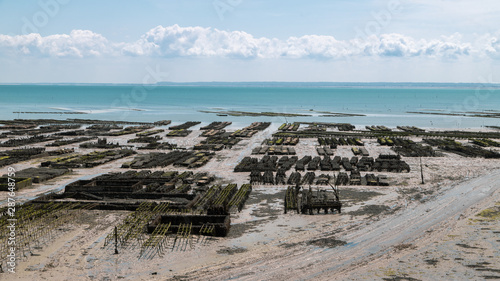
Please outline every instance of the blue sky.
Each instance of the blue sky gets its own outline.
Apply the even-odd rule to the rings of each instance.
[[[0,83],[78,82],[83,83],[139,83],[163,80],[183,82],[188,81],[333,81],[390,82],[498,82],[500,78],[495,76],[500,71],[500,3],[496,0],[433,0],[319,0],[315,1],[229,0],[140,1],[48,0],[0,0]],[[145,79],[152,72],[160,73],[155,80]]]

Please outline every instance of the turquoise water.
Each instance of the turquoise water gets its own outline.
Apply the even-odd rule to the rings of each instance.
[[[442,128],[476,128],[487,125],[500,126],[500,118],[477,118],[452,116],[426,115],[407,113],[411,111],[453,112],[500,111],[500,88],[491,89],[480,85],[470,85],[466,87],[460,84],[454,85],[407,85],[403,84],[384,86],[373,84],[342,86],[316,84],[298,85],[278,84],[176,85],[153,86],[133,85],[0,85],[0,119],[30,118],[52,118],[57,119],[76,118],[135,121],[154,121],[168,119],[174,122],[195,121],[208,122],[226,120],[244,123],[256,121],[291,122],[295,121],[348,122],[357,125],[384,125],[388,126],[407,125]],[[202,113],[201,110],[233,110],[259,112],[263,111],[310,114],[314,117],[222,117],[212,113]],[[366,114],[362,117],[318,117],[322,114],[315,111]],[[17,112],[57,112],[50,114],[30,114]],[[61,112],[85,112],[89,114],[61,114]]]

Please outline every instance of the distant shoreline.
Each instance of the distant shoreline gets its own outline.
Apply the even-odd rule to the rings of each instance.
[[[153,84],[127,83],[0,83],[0,87],[3,86],[111,86],[142,86],[147,85],[150,87],[283,87],[288,88],[292,87],[303,88],[392,88],[409,88],[424,89],[428,88],[433,89],[474,89],[479,87],[484,88],[488,87],[500,90],[500,83],[469,83],[431,82],[280,82],[256,81],[254,82],[160,82]]]

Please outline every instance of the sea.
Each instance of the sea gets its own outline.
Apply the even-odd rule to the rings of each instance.
[[[231,121],[235,124],[246,125],[254,121],[285,122],[323,122],[350,123],[361,128],[367,125],[382,125],[393,127],[402,125],[426,128],[447,128],[452,129],[479,128],[487,126],[500,126],[500,84],[403,83],[286,83],[272,82],[212,83],[201,83],[117,84],[8,84],[0,85],[0,120],[27,119],[88,119],[151,122],[162,120],[172,120],[172,124],[188,121],[200,121],[204,123],[215,121]],[[306,116],[226,116],[227,111],[287,113]],[[473,115],[486,114],[498,117],[477,117]]]

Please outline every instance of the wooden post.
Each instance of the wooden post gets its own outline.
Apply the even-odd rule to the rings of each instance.
[[[420,156],[420,161],[421,175],[421,184],[425,184],[424,180],[423,169],[421,157]]]
[[[117,235],[117,229],[116,225],[114,229],[115,243],[115,249],[114,254],[118,254],[117,243],[118,242]]]

